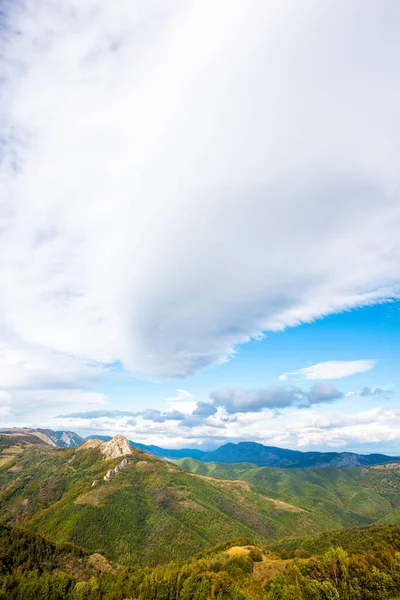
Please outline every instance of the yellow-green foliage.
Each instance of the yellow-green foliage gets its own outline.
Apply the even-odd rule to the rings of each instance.
[[[151,568],[112,566],[105,570],[106,561],[98,556],[94,562],[88,552],[73,545],[55,545],[44,538],[26,530],[0,526],[0,600],[124,600],[129,598],[140,600],[388,600],[398,594],[400,589],[400,530],[395,528],[373,528],[353,533],[358,540],[367,539],[366,550],[349,551],[339,546],[332,546],[320,555],[288,560],[268,558],[268,550],[257,547],[244,538],[237,538],[206,551],[184,562]],[[252,550],[244,555],[230,554],[229,549],[247,548]],[[262,573],[261,567],[271,565],[276,562],[277,569]],[[327,541],[320,538],[314,541],[315,547]]]

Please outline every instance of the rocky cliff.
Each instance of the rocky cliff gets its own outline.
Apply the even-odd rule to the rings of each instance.
[[[99,445],[100,452],[104,455],[106,459],[116,458],[124,456],[133,453],[128,440],[123,435],[117,435],[110,440]]]

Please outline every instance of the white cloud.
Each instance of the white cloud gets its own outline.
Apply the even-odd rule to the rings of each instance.
[[[0,390],[0,402],[3,403],[7,404],[8,403],[11,401],[11,394],[8,392],[4,390]]]
[[[310,421],[307,425],[294,434],[297,438],[299,447],[326,446],[337,448],[349,446],[353,448],[357,445],[367,445],[380,444],[387,447],[393,442],[393,453],[398,454],[398,444],[400,440],[400,411],[389,408],[377,407],[369,411],[343,415],[319,415],[314,422]]]
[[[232,356],[235,346],[267,330],[277,330],[349,308],[399,295],[400,251],[399,168],[400,89],[398,20],[400,5],[394,0],[378,2],[297,0],[194,2],[121,2],[39,0],[35,3],[7,2],[8,34],[2,32],[2,129],[0,267],[0,332],[11,331],[25,344],[84,362],[118,360],[138,375],[153,378],[186,375]]]
[[[318,382],[311,387],[309,391],[304,391],[297,387],[293,386],[270,386],[266,388],[256,389],[228,388],[220,388],[210,393],[210,398],[215,406],[223,407],[230,414],[252,412],[256,412],[266,409],[275,409],[277,410],[294,406],[299,406],[303,408],[312,406],[314,404],[328,403],[343,398],[344,394],[328,382]]]
[[[82,389],[63,389],[19,389],[13,390],[11,394],[7,393],[7,402],[5,406],[6,410],[3,416],[6,417],[6,423],[8,427],[17,426],[37,426],[44,427],[56,422],[53,416],[55,412],[60,413],[70,412],[73,407],[77,408],[81,411],[100,407],[107,405],[107,397],[102,392],[94,392]],[[1,403],[1,393],[0,395],[0,405]]]
[[[9,389],[17,388],[34,389],[80,388],[89,386],[100,379],[105,369],[100,365],[95,363],[91,364],[72,356],[61,354],[41,346],[24,344],[10,343],[0,343],[0,386]]]
[[[165,402],[166,402],[170,410],[174,410],[189,414],[196,408],[196,402],[194,396],[189,392],[185,390],[181,389],[176,389],[177,395],[174,397],[165,398]]]
[[[310,380],[325,379],[339,379],[371,370],[376,364],[377,360],[354,360],[352,361],[330,361],[318,363],[314,365],[291,372],[284,373],[278,378],[281,380],[286,380],[288,376],[299,376]]]
[[[86,416],[56,418],[48,423],[56,428],[76,429],[113,435],[119,432],[138,442],[166,447],[192,447],[200,445],[216,446],[231,441],[235,442],[253,440],[267,445],[296,448],[303,450],[322,449],[328,448],[364,452],[384,452],[398,456],[398,445],[400,441],[400,411],[387,407],[379,407],[366,411],[341,415],[333,413],[322,414],[315,406],[311,411],[293,410],[286,415],[278,414],[272,415],[260,412],[230,414],[220,407],[216,413],[204,419],[199,418],[197,423],[173,420],[154,420],[151,414],[136,417],[134,421],[127,414],[99,416],[91,412]]]
[[[4,418],[8,417],[11,411],[10,407],[11,399],[11,395],[9,392],[0,389],[0,417]]]

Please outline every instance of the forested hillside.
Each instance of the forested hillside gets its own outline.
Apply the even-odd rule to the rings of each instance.
[[[109,442],[93,440],[76,449],[53,448],[36,436],[0,435],[0,574],[0,598],[22,600],[94,599],[119,600],[134,598],[141,600],[205,600],[209,598],[240,600],[273,600],[388,599],[398,594],[400,578],[400,530],[390,524],[359,530],[360,526],[396,522],[400,511],[400,471],[397,464],[361,468],[291,469],[260,468],[250,464],[224,465],[185,459],[178,464],[165,461],[131,447],[125,438],[118,436]]]
[[[126,441],[127,453],[125,467],[105,481],[106,473],[120,467],[122,456],[107,459],[93,441],[77,449],[58,449],[38,442],[27,444],[24,438],[4,436],[0,464],[0,518],[4,523],[21,525],[46,536],[58,543],[71,542],[94,552],[105,553],[112,559],[127,565],[131,564],[155,565],[171,560],[183,560],[209,547],[237,536],[250,538],[260,545],[287,537],[311,535],[344,527],[358,527],[380,523],[397,523],[400,509],[400,471],[397,466],[344,469],[327,468],[317,470],[258,468],[253,465],[224,465],[200,463],[191,459],[181,461],[180,465],[162,460],[136,449],[130,449]]]
[[[7,455],[7,462],[0,470],[0,518],[7,523],[22,525],[48,536],[57,543],[69,541],[97,552],[107,552],[110,557],[125,564],[154,564],[188,557],[210,546],[236,536],[251,536],[263,543],[270,538],[278,538],[289,533],[292,520],[299,523],[301,531],[307,530],[304,516],[290,513],[281,522],[269,514],[275,511],[274,504],[252,502],[245,506],[235,491],[221,490],[210,482],[194,476],[177,466],[134,449],[128,457],[128,466],[109,481],[103,479],[107,472],[121,464],[121,457],[105,460],[97,448],[65,450],[33,445],[25,448],[13,448],[14,454]]]
[[[266,467],[260,468],[250,464],[227,465],[216,463],[205,463],[191,459],[183,459],[177,463],[187,470],[201,477],[220,481],[220,487],[249,486],[252,491],[277,502],[282,501],[293,505],[313,516],[317,515],[324,520],[327,529],[334,529],[343,526],[348,527],[370,525],[378,522],[396,524],[400,524],[400,464],[394,463],[358,468],[341,468],[327,467],[323,469],[278,469]],[[311,531],[315,532],[314,519],[309,518]]]
[[[237,538],[203,552],[185,561],[152,568],[138,566],[128,567],[116,564],[97,554],[91,555],[88,551],[70,544],[56,545],[36,534],[19,528],[0,526],[0,600],[210,600],[387,600],[397,598],[400,590],[400,529],[389,527],[372,528],[332,534],[332,540],[342,545],[326,546],[326,536],[298,541],[295,548],[258,546],[248,539]],[[312,554],[304,547],[313,547]]]

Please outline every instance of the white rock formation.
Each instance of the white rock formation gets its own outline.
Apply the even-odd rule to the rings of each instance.
[[[104,478],[105,481],[109,481],[123,469],[129,466],[132,462],[125,458],[115,467],[115,468],[108,471]],[[94,482],[93,482],[92,486],[96,483]]]
[[[116,458],[127,455],[133,453],[128,440],[124,436],[120,435],[117,435],[110,440],[99,445],[100,452],[104,455],[106,459]]]

